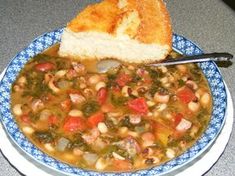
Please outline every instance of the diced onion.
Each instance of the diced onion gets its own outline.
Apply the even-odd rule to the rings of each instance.
[[[97,154],[86,152],[88,153],[84,153],[83,157],[86,162],[88,165],[92,165],[95,164],[96,160],[98,159],[98,155]]]
[[[63,137],[59,139],[57,143],[56,148],[58,151],[64,151],[69,142],[69,140]]]

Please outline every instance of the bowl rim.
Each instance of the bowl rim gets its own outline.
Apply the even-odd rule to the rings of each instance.
[[[217,137],[222,129],[225,122],[225,114],[227,107],[227,96],[223,79],[218,67],[211,61],[200,63],[198,64],[202,70],[208,82],[212,94],[213,102],[213,106],[211,118],[215,116],[214,112],[218,106],[222,106],[218,103],[215,109],[215,100],[217,100],[219,95],[213,93],[212,86],[219,86],[217,85],[211,85],[210,80],[215,76],[219,81],[220,90],[223,94],[222,100],[223,106],[219,113],[221,119],[219,122],[215,122],[217,132],[208,130],[213,125],[210,120],[207,128],[194,145],[182,154],[172,160],[169,161],[158,166],[153,167],[149,169],[140,170],[129,172],[102,172],[87,170],[75,167],[53,158],[41,151],[25,137],[16,125],[13,115],[6,110],[7,107],[5,102],[6,100],[10,103],[9,97],[7,97],[6,92],[9,92],[11,85],[21,69],[30,58],[54,44],[60,41],[60,39],[63,28],[60,28],[53,31],[42,34],[35,39],[25,48],[13,57],[6,68],[6,70],[0,83],[0,103],[3,105],[0,109],[0,118],[5,130],[15,144],[25,153],[36,161],[45,166],[62,173],[67,174],[77,174],[96,175],[102,173],[106,175],[127,175],[158,174],[160,175],[165,174],[184,166],[199,156],[208,149]],[[203,52],[198,45],[182,36],[174,33],[173,38],[173,49],[179,53],[189,55],[202,54]],[[203,139],[206,134],[207,140],[206,145],[199,145],[198,141]],[[215,75],[213,73],[209,73],[205,70],[209,67],[213,70]],[[10,69],[16,64],[18,64],[16,69]],[[180,157],[181,157],[181,161],[175,161]],[[20,141],[17,139],[25,139],[25,141]],[[39,49],[35,48],[37,44]],[[209,136],[212,132],[213,136]],[[28,58],[23,58],[28,55]],[[193,147],[197,149],[192,150]]]

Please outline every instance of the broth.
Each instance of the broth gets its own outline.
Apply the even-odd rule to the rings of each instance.
[[[211,116],[212,102],[209,86],[200,68],[195,64],[189,64],[164,67],[148,67],[141,65],[124,64],[117,68],[109,70],[106,74],[95,74],[95,61],[88,60],[81,63],[71,58],[60,58],[57,53],[59,45],[55,45],[43,53],[36,56],[29,61],[22,70],[12,86],[11,100],[12,104],[12,111],[21,130],[35,145],[52,157],[77,167],[93,170],[104,171],[130,171],[148,168],[161,164],[176,157],[192,146],[206,129]]]

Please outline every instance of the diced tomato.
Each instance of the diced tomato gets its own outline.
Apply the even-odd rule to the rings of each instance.
[[[102,112],[98,112],[92,115],[88,118],[88,125],[92,127],[96,127],[98,123],[104,121],[104,114]]]
[[[116,170],[118,171],[122,170],[120,171],[129,170],[132,168],[132,164],[127,160],[118,160],[114,159],[113,161],[113,165]]]
[[[53,115],[52,115],[48,117],[48,124],[51,125],[49,126],[54,125],[58,123],[58,119],[57,116]]]
[[[173,123],[173,127],[176,127],[180,122],[183,117],[183,114],[179,113],[175,113],[177,114],[173,114],[173,120],[172,118]]]
[[[61,105],[62,109],[66,111],[67,113],[71,108],[71,100],[69,99],[67,99],[63,101],[62,100]]]
[[[22,122],[26,123],[30,123],[31,122],[30,118],[28,114],[24,114],[19,118],[23,121]]]
[[[68,116],[63,126],[64,131],[69,132],[73,132],[82,131],[86,129],[86,125],[84,120],[80,117]]]
[[[146,114],[148,112],[148,108],[145,98],[138,98],[128,101],[128,105],[129,109],[130,109],[136,113],[142,114]]]
[[[51,70],[55,69],[55,65],[54,64],[49,62],[44,62],[46,63],[40,63],[35,65],[35,69],[38,71],[45,72],[47,72]]]
[[[119,74],[116,80],[117,84],[121,87],[125,86],[126,84],[132,80],[132,77],[128,74],[123,73]]]
[[[176,94],[180,101],[186,104],[190,102],[191,101],[196,99],[196,97],[193,91],[189,88],[185,86],[186,87],[179,89],[181,90],[178,90]]]
[[[108,96],[108,92],[106,88],[103,87],[102,89],[101,87],[97,93],[97,101],[100,102],[98,103],[102,105],[103,104],[106,102]]]

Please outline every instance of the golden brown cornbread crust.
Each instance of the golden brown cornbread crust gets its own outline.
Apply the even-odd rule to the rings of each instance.
[[[121,25],[121,21],[129,14],[133,12],[137,12],[140,22],[139,24],[134,21],[130,26],[125,29],[124,33],[128,35],[130,38],[135,39],[142,43],[149,44],[153,44],[168,45],[171,49],[172,41],[172,31],[170,19],[168,12],[164,3],[162,0],[103,0],[102,2],[90,5],[85,8],[78,16],[68,23],[67,28],[74,32],[87,32],[91,31],[108,33],[112,35],[117,35],[117,30]]]

